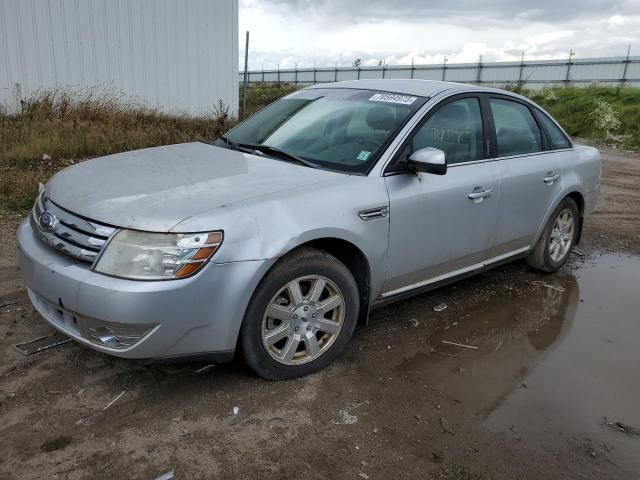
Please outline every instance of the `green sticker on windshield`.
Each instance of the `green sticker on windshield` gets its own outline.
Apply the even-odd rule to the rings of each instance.
[[[369,157],[371,153],[372,152],[361,150],[357,156],[357,160],[362,161],[366,161]]]

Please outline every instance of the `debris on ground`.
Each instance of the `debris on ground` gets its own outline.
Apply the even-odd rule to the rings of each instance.
[[[434,307],[433,308],[434,311],[436,312],[440,312],[446,309],[447,307],[448,306],[444,303],[440,303]]]
[[[442,432],[443,433],[447,433],[453,435],[454,435],[454,433],[450,427],[448,422],[446,418],[442,417],[440,417],[440,424]]]
[[[161,475],[154,480],[171,480],[174,478],[175,470],[171,470]]]
[[[366,480],[370,478],[366,473],[362,472],[360,472],[359,474],[359,478],[360,477]]]
[[[496,353],[501,347],[503,344],[504,340],[501,339],[500,341],[495,348],[492,353]]]
[[[358,423],[358,417],[350,412],[362,404],[357,403],[357,404],[354,403],[341,410],[338,412],[340,420],[337,424],[344,424],[349,425]]]
[[[540,285],[546,288],[554,290],[561,292],[565,292],[565,288],[559,286],[548,284],[542,281],[531,281],[530,280],[529,285],[535,286],[536,285]]]
[[[194,371],[195,374],[200,374],[205,372],[209,370],[214,367],[215,367],[215,364],[211,364],[204,366]]]
[[[575,249],[574,248],[571,252],[576,255],[581,256],[579,257],[584,257],[585,255],[585,253],[579,250]]]
[[[233,413],[233,415],[238,415],[240,411],[240,408],[236,406],[234,406],[232,411]]]
[[[16,305],[18,303],[16,302],[5,302],[1,304],[0,305],[0,309],[4,308],[8,306]]]
[[[456,346],[469,349],[478,350],[479,348],[480,347],[474,346],[472,346],[444,340],[443,339],[442,343]]]
[[[118,395],[102,409],[105,411],[109,408],[125,394],[125,391],[123,391]]]
[[[26,342],[15,345],[12,347],[25,356],[29,356],[38,353],[54,348],[72,341],[73,340],[61,334],[57,334],[51,337],[42,336]]]
[[[554,290],[561,292],[564,292],[566,288],[553,285],[547,284],[542,285],[546,288]]]
[[[640,437],[640,430],[634,427],[625,424],[620,422],[608,422],[605,417],[605,425],[611,429],[617,431],[624,433],[627,435]]]
[[[416,328],[419,326],[419,321],[417,319],[413,318],[408,321],[408,322],[411,327]]]

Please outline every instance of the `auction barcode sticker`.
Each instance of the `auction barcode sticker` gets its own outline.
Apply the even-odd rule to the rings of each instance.
[[[378,93],[369,98],[369,102],[370,101],[401,104],[410,105],[416,101],[417,97],[395,94]]]

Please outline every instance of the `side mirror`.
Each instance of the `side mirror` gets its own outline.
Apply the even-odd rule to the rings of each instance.
[[[442,150],[430,147],[426,147],[418,150],[411,154],[408,160],[409,169],[416,172],[421,172],[439,175],[445,175],[447,171],[447,166],[445,154]]]

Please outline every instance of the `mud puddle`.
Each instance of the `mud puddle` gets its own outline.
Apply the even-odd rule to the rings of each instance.
[[[515,442],[522,441],[551,452],[570,444],[590,456],[614,462],[629,472],[640,472],[640,437],[607,424],[617,422],[640,430],[640,312],[637,305],[640,294],[640,258],[607,254],[596,254],[569,274],[540,276],[517,295],[505,294],[497,296],[476,311],[462,315],[460,319],[430,338],[432,348],[405,359],[396,367],[396,371],[423,381],[466,405],[483,418],[484,426],[493,432],[502,432]],[[457,346],[442,342],[453,342],[466,346]]]

